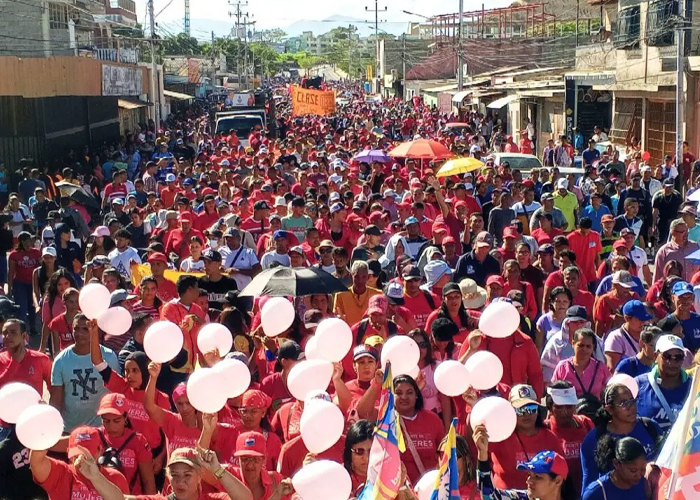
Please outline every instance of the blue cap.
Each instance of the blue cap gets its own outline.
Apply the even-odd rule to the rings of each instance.
[[[274,240],[281,238],[288,238],[288,232],[283,230],[278,230],[273,233],[273,240]]]
[[[183,185],[186,186],[190,186],[194,185],[194,180],[190,178],[186,178],[183,182]]]
[[[345,209],[345,205],[342,203],[334,203],[330,208],[330,213],[333,214],[342,210]]]
[[[692,285],[684,281],[678,281],[673,285],[672,292],[674,296],[681,296],[687,294],[694,294],[694,289]]]
[[[519,462],[517,466],[517,470],[530,472],[538,474],[548,474],[552,473],[561,477],[564,479],[568,476],[569,470],[566,460],[560,455],[553,451],[543,451],[536,454],[529,462]]]
[[[643,303],[639,300],[629,300],[622,308],[623,315],[633,317],[641,321],[648,321],[652,319],[652,316],[647,310]]]
[[[406,226],[412,224],[419,224],[419,222],[417,218],[413,216],[409,216],[404,222],[405,227]]]

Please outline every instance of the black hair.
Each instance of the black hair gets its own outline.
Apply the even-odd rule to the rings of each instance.
[[[556,236],[553,240],[553,246],[559,246],[563,245],[568,247],[569,245],[567,237],[562,235],[558,235],[560,236]]]
[[[573,388],[573,384],[571,382],[564,380],[556,380],[549,385],[549,388],[554,389],[568,389]],[[551,412],[553,408],[554,404],[552,396],[547,392],[545,398],[545,405],[547,409]]]
[[[349,258],[349,254],[347,249],[344,247],[335,246],[332,251],[332,255],[335,257],[342,257]]]
[[[352,448],[357,444],[364,441],[372,441],[375,427],[373,423],[367,420],[359,420],[351,425],[347,431],[343,456],[343,462],[345,467],[349,474],[353,474],[352,467]]]
[[[569,289],[562,286],[557,286],[550,291],[548,299],[548,303],[550,310],[554,310],[552,305],[554,301],[559,294],[565,294],[568,298],[571,303],[573,301],[573,297]]]
[[[46,287],[47,291],[46,293],[48,300],[49,308],[53,308],[54,302],[58,296],[58,283],[61,278],[67,279],[70,283],[70,287],[77,288],[77,284],[74,275],[63,268],[60,268],[52,274],[47,283]]]
[[[117,278],[119,285],[118,283],[117,289],[127,289],[126,281],[119,271],[113,267],[109,267],[103,271],[103,276],[113,276]]]
[[[595,355],[597,346],[597,337],[593,330],[583,327],[585,328],[580,328],[573,333],[573,340],[575,344],[580,338],[585,337],[591,339],[593,344],[593,348],[592,357]]]
[[[425,360],[426,364],[431,366],[435,364],[435,360],[433,357],[433,349],[431,339],[428,333],[424,330],[420,328],[415,328],[408,332],[407,336],[415,341],[415,338],[419,336],[424,337],[428,345],[426,349],[427,351]]]
[[[3,326],[9,324],[14,323],[18,325],[21,334],[23,334],[27,332],[27,327],[26,323],[22,320],[15,318],[8,318],[3,324]]]
[[[559,257],[567,257],[573,263],[577,262],[576,261],[576,254],[571,250],[566,249],[568,250],[564,250],[559,253]]]
[[[132,239],[131,233],[125,229],[119,229],[115,234],[115,239],[120,237],[123,238],[128,239],[130,242]]]
[[[448,343],[444,351],[450,360],[455,348],[454,336],[459,332],[459,328],[450,317],[444,301],[438,310],[438,315],[431,325],[431,333],[430,337],[432,341],[447,341]],[[465,328],[467,328],[467,324],[460,313],[460,320]],[[466,318],[466,312],[462,303],[460,303],[460,312],[464,311],[464,315]]]
[[[571,272],[575,272],[579,277],[581,276],[581,272],[579,268],[578,267],[574,265],[570,265],[565,268],[563,272],[566,273]]]
[[[157,281],[155,277],[151,275],[146,275],[148,276],[143,277],[140,283],[140,290],[142,290],[145,283],[151,283],[158,285]],[[153,306],[158,309],[163,305],[162,300],[156,295]],[[137,317],[134,315],[134,319]]]
[[[393,380],[393,384],[394,388],[403,383],[409,384],[414,390],[416,394],[416,400],[414,408],[416,412],[421,411],[424,407],[424,400],[421,392],[415,380],[411,376],[406,374],[396,376]]]
[[[628,436],[622,437],[614,437],[609,433],[599,437],[595,452],[595,461],[601,474],[611,471],[613,468],[613,459],[621,463],[629,463],[641,457],[646,457],[646,451],[643,445],[637,439]]]
[[[624,391],[632,392],[624,384],[616,383],[606,386],[601,395],[601,399],[602,405],[596,413],[594,422],[600,426],[605,426],[612,421],[612,417],[606,409],[606,407],[614,405],[615,399],[618,395]]]
[[[151,317],[148,313],[143,312],[141,313],[133,313],[132,325],[131,330],[137,330],[144,327],[147,324]]]
[[[646,325],[643,329],[640,335],[640,341],[641,341],[647,344],[650,344],[655,341],[658,337],[664,333],[662,329],[657,326],[651,325]]]
[[[198,279],[196,276],[188,275],[181,275],[178,279],[176,285],[177,291],[179,296],[182,296],[189,289],[198,285]]]
[[[457,434],[456,437],[456,451],[457,459],[463,458],[465,461],[465,468],[463,477],[463,481],[458,486],[463,486],[476,479],[476,472],[474,456],[472,454],[467,440],[464,436]],[[444,436],[438,446],[438,450],[445,447],[447,442],[447,436]]]

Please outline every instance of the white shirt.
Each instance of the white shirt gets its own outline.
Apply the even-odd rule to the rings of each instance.
[[[648,265],[648,258],[646,253],[641,247],[634,246],[629,252],[629,256],[635,264],[637,268],[638,276],[643,282],[644,280],[643,266]]]
[[[128,247],[122,252],[115,248],[107,255],[111,262],[112,267],[118,270],[120,274],[128,280],[131,280],[131,274],[130,265],[132,261],[136,262],[138,264],[142,264],[141,258],[136,250],[132,247]]]
[[[248,247],[240,247],[235,250],[230,250],[224,261],[224,267],[227,269],[234,268],[244,270],[249,270],[259,263],[256,253]],[[238,273],[234,273],[230,275],[236,282],[239,290],[241,290],[252,281],[252,277],[243,275]]]
[[[180,271],[185,272],[204,272],[204,267],[205,263],[203,259],[195,262],[191,256],[183,260],[180,265]]]
[[[291,262],[288,254],[280,254],[275,250],[268,252],[263,255],[260,262],[263,269],[269,269],[273,262],[278,262],[282,265],[286,267],[291,267]]]
[[[523,202],[519,202],[513,205],[512,209],[515,213],[516,217],[520,215],[525,215],[529,218],[531,218],[534,211],[541,207],[541,204],[535,201],[531,202],[533,203],[525,206]]]

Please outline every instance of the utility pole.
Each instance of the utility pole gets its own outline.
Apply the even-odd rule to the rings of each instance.
[[[239,37],[241,23],[240,21],[242,16],[247,16],[247,13],[241,12],[241,6],[245,7],[249,6],[247,2],[242,2],[239,0],[234,4],[229,1],[229,5],[235,5],[236,9],[235,13],[229,12],[230,17],[236,16],[234,39],[240,40],[240,35]],[[242,85],[241,72],[241,57],[240,50],[237,46],[236,63],[236,71],[238,79],[238,89],[240,90]]]
[[[576,18],[575,39],[575,44],[577,48],[579,45],[579,28],[580,6],[580,0],[577,0],[576,7]]]
[[[676,42],[677,48],[676,59],[676,107],[675,111],[676,141],[675,155],[681,193],[684,193],[685,180],[683,174],[683,127],[684,123],[683,119],[684,103],[684,62],[685,50],[684,48],[686,23],[685,18],[685,2],[681,1],[677,3],[679,9],[676,30]]]
[[[406,93],[406,33],[403,33],[402,36],[402,100],[405,101]]]
[[[379,30],[378,25],[379,23],[378,14],[380,11],[385,12],[389,9],[386,6],[381,10],[378,5],[378,0],[375,0],[374,12],[375,14],[375,64],[376,65],[375,74],[375,78],[382,78],[382,75],[380,75],[380,59],[379,40],[378,36]],[[369,7],[365,6],[365,11],[370,11]],[[377,93],[381,89],[377,88]]]
[[[458,39],[457,47],[458,53],[458,73],[457,77],[458,81],[458,91],[462,91],[464,86],[463,73],[463,60],[462,39],[463,17],[463,0],[459,0],[459,16]]]
[[[158,70],[156,59],[155,29],[154,0],[148,0],[148,11],[150,19],[150,23],[151,37],[150,42],[152,59],[151,63],[152,76],[151,80],[152,94],[154,101],[154,119],[156,126],[156,132],[160,126],[160,102]]]

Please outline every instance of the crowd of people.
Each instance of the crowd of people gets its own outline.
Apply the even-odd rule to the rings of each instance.
[[[499,119],[470,113],[473,135],[444,129],[451,119],[417,100],[368,103],[359,90],[345,87],[351,101],[332,117],[294,116],[284,103],[278,108],[277,139],[258,129],[246,136],[209,134],[208,118],[194,109],[161,125],[145,124],[101,157],[86,151],[55,176],[26,164],[21,182],[12,183],[0,168],[0,194],[6,193],[0,253],[1,319],[0,386],[21,381],[34,387],[63,416],[66,437],[50,450],[29,452],[19,441],[13,424],[0,426],[0,499],[178,499],[288,500],[296,495],[289,478],[312,460],[330,459],[346,467],[356,496],[365,482],[382,384],[381,349],[395,335],[409,335],[421,349],[417,376],[399,375],[392,382],[405,443],[401,496],[408,500],[423,473],[436,468],[451,420],[456,417],[460,496],[465,499],[615,500],[650,499],[659,481],[653,459],[688,396],[700,341],[700,316],[695,310],[693,285],[700,282],[700,262],[686,257],[700,249],[696,207],[675,185],[676,167],[667,161],[653,171],[632,154],[619,170],[590,153],[579,175],[561,173],[555,160],[526,173],[494,162],[488,153],[506,147]],[[335,364],[331,385],[319,398],[336,403],[346,417],[344,438],[322,454],[310,454],[299,434],[304,402],[294,400],[286,384],[290,370],[305,357],[305,348],[323,318],[344,319],[356,338],[346,359]],[[292,298],[297,315],[291,327],[277,338],[265,337],[259,314],[266,298],[239,294],[263,270],[278,267],[314,267],[332,274],[348,291]],[[184,383],[197,368],[217,364],[224,356],[247,364],[253,383],[216,414],[203,414],[192,407]],[[501,381],[494,389],[449,397],[437,391],[433,374],[442,360],[465,360],[482,349],[497,355],[504,369]],[[483,168],[453,177],[436,177],[441,160],[405,158],[365,163],[352,159],[364,149],[390,150],[404,139],[432,138],[452,150],[481,156]],[[110,305],[126,307],[134,318],[129,333],[119,336],[106,334],[81,312],[79,297],[84,284],[103,283],[111,293]],[[481,397],[493,395],[508,399],[517,416],[516,430],[505,442],[489,442],[486,427],[470,424],[471,409]],[[158,319],[177,323],[186,337],[182,351],[169,363],[153,363],[144,352],[144,334]],[[505,338],[486,337],[478,328],[481,311],[498,300],[511,302],[521,314],[520,328]],[[199,352],[198,329],[211,321],[225,325],[234,337],[231,353]],[[615,373],[634,377],[637,393],[621,382],[608,383]]]

